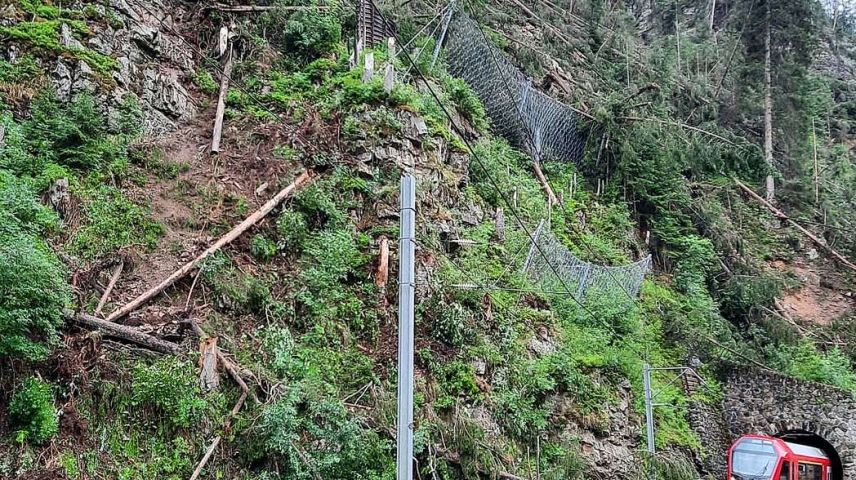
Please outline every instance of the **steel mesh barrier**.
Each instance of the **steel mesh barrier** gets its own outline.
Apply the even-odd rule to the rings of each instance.
[[[445,41],[446,60],[450,74],[464,80],[481,100],[490,119],[493,131],[504,138],[513,146],[527,152],[537,161],[544,159],[578,163],[582,158],[585,140],[578,130],[578,115],[568,106],[533,88],[531,80],[510,63],[499,49],[487,42],[477,23],[462,11],[458,11],[451,17]]]
[[[523,269],[526,274],[540,285],[546,292],[565,294],[569,288],[573,296],[581,301],[591,294],[617,296],[621,299],[631,299],[637,296],[646,273],[650,271],[651,261],[650,254],[641,260],[626,266],[602,266],[581,260],[571,252],[551,233],[542,220],[534,235],[534,242],[530,247]]]

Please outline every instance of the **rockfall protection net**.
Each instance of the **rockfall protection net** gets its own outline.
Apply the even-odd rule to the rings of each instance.
[[[651,260],[650,255],[641,260],[629,265],[612,267],[593,264],[580,259],[571,252],[551,233],[542,220],[535,232],[534,239],[538,247],[531,245],[523,269],[526,274],[540,285],[547,292],[565,294],[569,288],[574,297],[582,302],[590,294],[617,296],[616,298],[629,300],[636,297],[646,274],[650,270]]]
[[[482,101],[495,133],[505,138],[514,147],[526,151],[537,161],[544,159],[578,163],[582,157],[585,141],[578,129],[578,116],[570,107],[533,88],[531,80],[510,63],[499,49],[487,42],[477,23],[462,11],[457,10],[452,17],[447,31],[445,50],[449,73],[464,80]]]

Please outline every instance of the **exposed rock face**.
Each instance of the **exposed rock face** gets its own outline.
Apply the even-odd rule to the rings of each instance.
[[[191,96],[181,83],[193,73],[195,65],[193,49],[173,31],[173,16],[182,16],[186,14],[178,5],[168,1],[112,0],[108,6],[96,6],[110,23],[92,28],[93,36],[83,39],[76,38],[68,24],[61,27],[59,40],[66,46],[73,49],[88,49],[115,59],[118,65],[116,70],[107,75],[98,74],[85,61],[60,57],[45,66],[58,99],[66,101],[81,93],[93,94],[112,127],[119,120],[119,107],[130,96],[138,101],[144,117],[143,129],[145,133],[159,135],[173,130],[176,124],[192,117],[195,111]],[[22,55],[17,49],[10,47],[0,50],[9,61],[13,62]]]
[[[804,431],[820,436],[834,447],[843,465],[843,480],[856,480],[856,399],[848,392],[816,383],[800,381],[766,372],[742,368],[731,373],[724,389],[724,409],[726,422],[731,433],[735,437],[749,433],[776,435],[794,431]]]
[[[642,430],[642,421],[633,409],[629,382],[621,391],[617,402],[604,406],[602,431],[596,432],[574,424],[569,425],[567,433],[579,439],[582,455],[592,467],[591,478],[606,479],[636,479],[642,462],[637,454],[641,446],[639,434]]]

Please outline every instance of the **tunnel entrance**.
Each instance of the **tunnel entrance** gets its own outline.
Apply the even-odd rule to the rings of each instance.
[[[803,430],[788,430],[778,434],[775,436],[789,442],[802,444],[822,449],[829,456],[832,467],[832,480],[843,480],[843,465],[841,459],[834,446],[822,437],[814,433]]]

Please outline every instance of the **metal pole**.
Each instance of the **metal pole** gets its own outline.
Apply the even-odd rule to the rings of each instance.
[[[415,232],[415,194],[416,184],[414,176],[406,175],[400,178],[400,230],[399,253],[399,318],[398,363],[397,460],[397,480],[413,480],[413,406],[414,322],[415,268],[414,264],[415,248],[414,242]]]
[[[529,250],[525,261],[523,267],[522,272],[525,273],[527,272],[530,266],[533,259],[534,254],[537,249],[537,243],[541,234],[544,224],[543,218],[539,223],[533,235],[532,239],[532,243]]]
[[[433,52],[432,59],[430,66],[433,69],[438,59],[442,45],[445,39],[446,34],[453,14],[455,6],[455,0],[452,0],[449,5],[446,14],[444,15],[442,28],[441,33],[438,39]]]
[[[651,366],[647,363],[643,363],[643,382],[645,405],[646,425],[647,447],[649,455],[649,461],[651,462],[650,479],[654,480],[655,475],[653,461],[654,454],[656,453],[654,438],[654,426],[652,393],[651,378]]]

